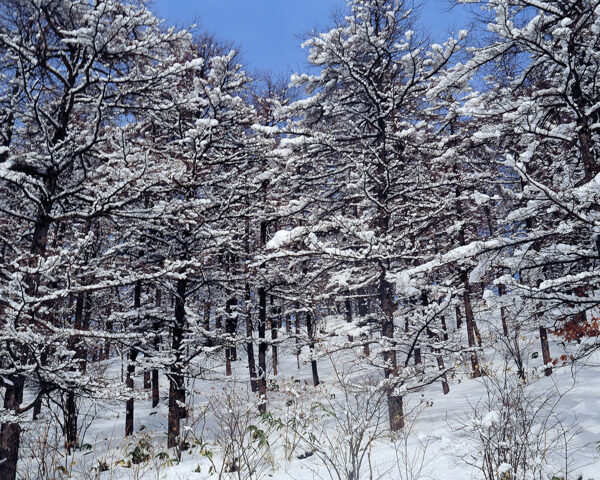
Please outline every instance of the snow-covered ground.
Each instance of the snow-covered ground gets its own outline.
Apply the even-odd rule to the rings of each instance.
[[[496,412],[486,404],[486,379],[471,379],[461,370],[450,379],[450,394],[444,395],[439,381],[405,397],[406,436],[392,438],[387,431],[387,412],[368,414],[377,402],[373,393],[372,404],[347,402],[337,380],[342,377],[351,384],[369,384],[370,371],[350,362],[355,356],[340,354],[319,359],[319,373],[323,383],[317,387],[312,386],[310,364],[303,355],[298,369],[291,344],[280,349],[279,375],[272,381],[268,397],[270,416],[262,419],[256,416],[256,397],[250,392],[244,353],[234,365],[234,375],[224,382],[224,369],[216,359],[204,364],[207,377],[189,382],[191,410],[182,425],[182,436],[189,442],[189,449],[182,452],[180,461],[175,451],[165,449],[168,387],[165,377],[161,377],[160,407],[152,409],[148,391],[135,401],[135,436],[123,440],[125,404],[119,402],[81,405],[82,449],[65,458],[61,448],[52,448],[53,421],[47,411],[40,421],[24,425],[27,431],[20,464],[24,479],[38,478],[42,458],[54,458],[55,479],[68,472],[71,479],[164,479],[269,478],[306,480],[337,478],[334,465],[348,460],[339,459],[353,440],[352,436],[367,422],[366,432],[377,430],[365,451],[359,479],[403,479],[466,480],[484,478],[469,462],[478,462],[482,456],[469,433],[475,408],[480,414],[480,423],[497,421]],[[600,438],[600,384],[597,380],[598,358],[592,357],[585,363],[559,368],[549,377],[542,376],[541,359],[531,357],[535,347],[533,343],[526,355],[529,384],[525,390],[531,399],[559,399],[551,423],[559,420],[565,439],[544,461],[551,477],[564,478],[567,466],[567,479],[600,479],[600,457],[597,449]],[[250,478],[247,472],[222,473],[229,467],[223,453],[228,444],[242,463],[244,454],[254,470]],[[481,362],[498,376],[500,363],[492,352]],[[109,363],[108,375],[121,376],[121,361],[117,358]],[[532,431],[537,435],[551,435],[538,427]],[[141,375],[135,378],[136,385],[141,385]],[[47,432],[48,443],[41,442]]]

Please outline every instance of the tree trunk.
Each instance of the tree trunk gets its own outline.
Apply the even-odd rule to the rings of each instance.
[[[306,321],[307,331],[309,339],[309,346],[311,354],[311,366],[313,382],[313,386],[318,386],[320,382],[318,373],[317,362],[314,357],[315,341],[314,323],[313,321],[311,312],[306,312]]]
[[[277,345],[278,335],[279,319],[280,311],[279,307],[273,307],[273,317],[271,323],[271,329],[272,351],[272,356],[273,372],[274,376],[278,376],[278,349]]]
[[[506,337],[510,336],[509,335],[507,320],[506,307],[502,306],[501,306],[500,310],[502,326],[503,330],[503,335]],[[503,284],[499,284],[498,286],[498,290],[499,296],[504,296],[506,292],[505,286]]]
[[[134,382],[133,378],[135,371],[135,364],[138,354],[138,349],[132,346],[129,352],[129,357],[127,366],[126,385],[130,390],[134,391]],[[133,434],[134,430],[134,398],[132,397],[127,400],[126,407],[125,430],[125,437]],[[138,280],[135,285],[134,290],[134,308],[139,309],[141,305],[141,281]]]
[[[362,295],[358,300],[358,309],[359,317],[364,321],[368,313],[368,305],[366,299]],[[363,348],[363,353],[365,357],[368,357],[370,354],[369,340],[367,336],[366,340],[367,340]],[[364,293],[362,290],[359,292]]]
[[[300,308],[298,303],[296,303],[295,308],[296,312],[295,313],[295,348],[297,364],[297,369],[300,370],[300,356],[301,352],[300,337],[300,319],[299,308]]]
[[[77,436],[77,425],[78,421],[77,414],[77,407],[74,391],[68,391],[64,408],[65,418],[65,447],[67,452],[71,453],[72,449],[76,448],[78,443]],[[84,322],[84,305],[87,295],[80,291],[77,296],[75,308],[74,323],[74,329],[80,330]],[[76,336],[70,339],[70,344],[71,348],[75,349],[76,357],[80,363],[79,367],[83,372],[85,369],[84,361],[86,353],[80,344],[80,339]]]
[[[456,330],[460,330],[462,325],[462,314],[460,308],[461,307],[457,305],[455,308],[456,324]]]
[[[474,350],[476,348],[475,331],[474,325],[475,321],[472,309],[470,297],[470,288],[467,271],[462,270],[461,275],[464,286],[463,299],[464,305],[469,347],[471,350],[472,376],[473,378],[477,378],[481,376],[480,367],[477,354]]]
[[[448,337],[448,332],[445,316],[442,316],[441,318],[441,322],[443,333],[443,337],[444,341],[448,341],[449,335]]]
[[[210,302],[206,302],[204,306],[204,316],[203,325],[206,332],[210,332],[210,324],[211,310],[212,306]],[[214,342],[212,338],[208,336],[207,342],[207,346],[211,347],[214,346]]]
[[[38,418],[41,413],[42,403],[42,398],[40,395],[40,397],[36,399],[33,409],[33,410],[32,418],[35,422]]]
[[[180,420],[185,417],[185,390],[184,379],[182,373],[182,354],[181,350],[186,320],[185,315],[185,307],[187,283],[187,279],[179,279],[177,282],[177,293],[175,301],[175,320],[172,333],[172,350],[175,358],[173,363],[170,368],[169,383],[170,381],[168,423],[168,440],[167,444],[168,448],[175,447],[179,441],[180,429]]]
[[[110,357],[111,344],[110,339],[106,339],[105,342],[104,348],[103,357],[107,361]],[[106,324],[106,330],[108,333],[112,333],[113,329],[113,321],[107,319]],[[118,287],[115,287],[115,292],[118,297]],[[108,311],[108,317],[112,316],[112,311]]]
[[[250,301],[250,288],[248,284],[246,284],[246,303],[247,307],[246,312],[246,326],[247,346],[248,366],[250,379],[251,389],[253,393],[257,393],[258,389],[255,356],[254,352],[253,331],[253,326],[251,308],[249,303]]]
[[[258,339],[258,375],[257,379],[259,396],[260,396],[259,411],[261,413],[266,413],[266,408],[267,384],[266,379],[266,361],[267,345],[265,336],[266,330],[266,293],[265,288],[261,286],[258,290],[259,298]]]
[[[266,355],[267,351],[266,334],[267,313],[266,294],[266,289],[264,285],[258,288],[259,303],[258,328],[258,375],[257,380],[260,399],[259,406],[259,413],[266,413],[267,391],[267,384]],[[267,223],[263,220],[260,224],[260,232],[259,245],[261,249],[266,245],[267,227]]]
[[[421,348],[419,347],[415,347],[414,352],[415,365],[422,365],[422,361]]]
[[[65,435],[66,439],[65,446],[67,453],[71,455],[72,450],[76,448],[78,444],[77,431],[77,415],[75,395],[73,391],[69,391],[67,394],[67,398],[65,404]]]
[[[438,367],[440,371],[444,371],[445,369],[444,361],[438,349],[437,351],[436,349],[436,356]],[[449,386],[445,372],[442,376],[442,384],[444,396],[450,392]]]
[[[157,407],[160,399],[159,396],[160,395],[159,388],[159,371],[157,368],[153,368],[151,374],[152,402],[152,406],[153,408]],[[153,341],[154,347],[154,352],[158,352],[160,344],[160,340],[159,331],[160,325],[157,321],[154,325],[154,337]],[[155,304],[157,308],[161,306],[162,295],[161,290],[157,287],[156,293]]]
[[[232,306],[236,304],[237,302],[235,298],[229,298],[226,303],[226,323],[227,341],[227,345],[225,350],[226,356],[226,376],[232,376],[232,369],[231,362],[235,360],[235,353],[234,339],[236,327],[237,322],[234,323],[234,319],[232,317]]]
[[[44,256],[47,244],[48,233],[52,220],[48,214],[52,209],[52,197],[56,189],[56,177],[48,176],[44,182],[47,189],[48,200],[44,201],[38,211],[33,233],[31,251],[31,267],[35,267]],[[0,464],[0,480],[15,480],[16,476],[19,451],[21,428],[18,423],[3,423],[0,429],[0,460],[5,459]],[[7,376],[9,383],[5,381],[4,410],[17,412],[23,400],[25,378],[22,374]],[[26,280],[28,295],[34,295],[38,282],[36,276],[28,275]],[[19,354],[26,361],[25,354]],[[15,323],[14,327],[18,329],[19,325]]]
[[[552,367],[548,365],[550,365],[552,361],[550,354],[547,332],[547,328],[540,326],[539,329],[540,337],[542,352],[542,356],[545,367],[545,376],[549,376],[552,375],[553,371]]]
[[[346,322],[348,323],[352,323],[353,318],[352,317],[352,304],[349,298],[345,298],[345,310]],[[349,342],[353,342],[353,337],[352,335],[348,335],[348,340]]]
[[[16,480],[17,467],[19,452],[21,428],[19,423],[3,423],[0,432],[0,459],[3,460],[0,464],[0,479],[5,480]],[[23,400],[24,378],[22,375],[15,375],[8,378],[9,382],[5,382],[4,407],[5,411],[11,411],[16,412],[19,408]]]
[[[403,402],[403,398],[394,393],[395,387],[394,380],[398,375],[398,369],[396,352],[392,343],[394,338],[394,329],[393,316],[394,310],[392,288],[391,284],[385,279],[385,270],[382,267],[379,280],[379,301],[383,314],[381,334],[391,344],[383,346],[383,355],[385,363],[384,373],[389,382],[387,393],[387,399],[390,427],[391,431],[398,431],[404,428]]]
[[[437,359],[438,367],[441,371],[445,370],[444,360],[439,349],[436,350],[437,355]],[[442,386],[444,395],[448,394],[450,390],[445,372],[442,376]],[[443,340],[446,341],[448,340],[447,328],[444,315],[443,317],[442,315],[441,320]]]

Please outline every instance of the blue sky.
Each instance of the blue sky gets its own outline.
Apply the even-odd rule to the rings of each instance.
[[[285,75],[295,72],[306,71],[306,63],[307,52],[301,49],[299,36],[316,28],[321,32],[329,23],[329,14],[333,9],[345,7],[345,0],[154,0],[154,9],[159,17],[164,18],[171,24],[186,26],[193,22],[222,39],[233,42],[241,47],[242,58],[249,71],[263,70]],[[449,0],[422,0],[421,17],[420,22],[435,41],[442,41],[453,28],[462,28],[465,21],[465,15],[459,10],[449,10]]]

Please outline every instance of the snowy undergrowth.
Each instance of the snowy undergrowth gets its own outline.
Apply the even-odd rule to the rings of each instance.
[[[156,410],[150,407],[149,393],[141,393],[135,404],[135,435],[123,440],[124,405],[120,403],[82,401],[79,413],[81,448],[67,456],[62,446],[62,435],[49,408],[39,421],[25,423],[26,434],[22,447],[21,479],[60,478],[115,480],[136,479],[257,479],[268,478],[307,479],[387,479],[412,480],[544,478],[595,479],[600,471],[597,443],[600,438],[600,385],[595,381],[597,357],[588,358],[587,362],[559,368],[549,377],[543,376],[543,367],[532,343],[523,353],[526,360],[527,382],[515,381],[514,366],[503,362],[501,354],[489,349],[483,362],[487,375],[475,381],[460,369],[450,379],[451,393],[444,395],[439,382],[405,397],[406,426],[402,433],[389,433],[385,396],[377,387],[380,377],[348,352],[323,357],[318,363],[322,384],[315,388],[310,381],[310,364],[302,360],[298,370],[292,348],[284,348],[278,374],[269,385],[267,414],[258,416],[258,398],[250,391],[243,355],[234,365],[234,374],[224,383],[220,366],[205,364],[206,378],[189,381],[189,411],[183,424],[181,447],[166,449],[167,379],[161,377],[161,400]],[[108,374],[118,377],[122,369],[119,358],[108,361]],[[511,463],[522,466],[523,476],[511,477]],[[493,332],[485,331],[486,339],[491,340]]]

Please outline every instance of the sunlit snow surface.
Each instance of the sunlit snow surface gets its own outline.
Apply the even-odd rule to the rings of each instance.
[[[86,415],[95,416],[94,421],[87,427],[83,441],[85,448],[68,458],[62,457],[62,452],[56,454],[74,478],[125,479],[201,479],[218,478],[218,474],[209,474],[210,462],[196,448],[183,454],[181,462],[150,461],[127,468],[121,464],[130,458],[137,441],[149,437],[154,445],[152,451],[154,455],[175,454],[165,449],[168,389],[165,376],[161,376],[161,397],[158,409],[151,409],[148,392],[142,392],[135,406],[135,436],[123,441],[125,405],[118,402],[81,408],[80,421],[86,423]],[[458,458],[462,454],[478,455],[455,430],[468,421],[473,407],[486,396],[482,381],[469,379],[465,371],[458,371],[450,381],[450,393],[444,396],[439,382],[406,397],[405,407],[412,429],[408,439],[408,456],[417,459],[426,444],[425,460],[420,478],[465,480],[483,478],[477,472]],[[564,395],[557,409],[558,416],[575,437],[570,442],[569,478],[598,479],[600,463],[596,442],[600,441],[600,384],[598,380],[598,355],[583,363],[557,369],[552,377],[542,377],[541,358],[532,358],[531,352],[540,350],[535,340],[526,348],[529,379],[537,378],[529,387],[534,394],[543,395],[557,388]],[[279,375],[275,378],[279,391],[269,391],[269,409],[275,417],[284,419],[289,411],[289,399],[294,398],[306,406],[305,414],[310,416],[309,405],[318,398],[341,398],[341,391],[335,384],[334,364],[338,372],[348,373],[348,379],[361,383],[368,375],[368,371],[350,365],[350,355],[342,353],[319,359],[319,371],[323,384],[315,389],[312,385],[309,353],[306,347],[300,356],[300,370],[297,366],[292,340],[286,340],[280,347]],[[213,438],[223,430],[209,414],[204,422],[194,422],[213,397],[225,395],[233,387],[244,396],[249,390],[244,351],[240,349],[240,359],[234,363],[234,374],[229,381],[223,383],[224,368],[217,359],[201,361],[207,379],[190,381],[192,410],[189,419],[182,422],[182,435],[201,437],[214,455],[213,460],[217,466],[221,466],[221,453]],[[272,457],[268,458],[268,472],[273,478],[292,479],[330,478],[316,454],[304,459],[298,459],[307,449],[298,446],[290,461],[286,461],[281,436],[274,433],[270,439]],[[370,452],[374,478],[401,479],[397,453],[388,437],[377,440]],[[45,414],[40,422],[24,424],[27,433],[20,465],[22,470],[38,468],[40,459],[38,441],[51,421],[50,415]],[[108,375],[121,376],[121,363],[118,357],[109,362]],[[100,461],[104,461],[109,469],[98,477],[85,476],[94,473]],[[482,363],[489,369],[499,360],[489,351]],[[497,413],[484,411],[482,423],[497,421]],[[555,459],[556,469],[564,468],[564,459],[557,455]],[[135,379],[136,385],[141,386],[141,372]],[[343,335],[360,333],[353,331],[339,331]],[[222,478],[238,478],[230,473]],[[339,344],[343,344],[345,337],[339,336]],[[555,352],[560,347],[552,344]]]

